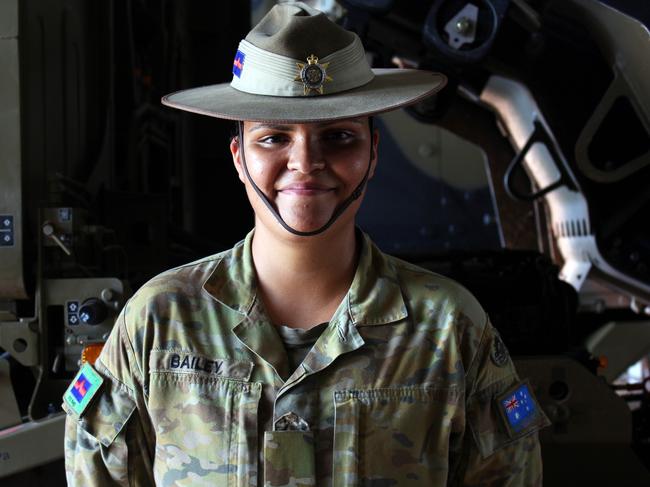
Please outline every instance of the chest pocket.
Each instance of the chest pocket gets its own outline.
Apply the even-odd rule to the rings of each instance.
[[[447,474],[449,436],[458,401],[458,390],[454,388],[440,388],[424,386],[394,388],[334,391],[335,415],[333,486],[365,485],[404,485],[415,482],[419,485],[444,485]]]
[[[221,377],[209,377],[204,375],[168,372],[151,372],[150,377],[149,410],[156,433],[156,457],[154,467],[155,483],[162,485],[203,485],[248,487],[257,485],[257,413],[262,388],[261,384]]]

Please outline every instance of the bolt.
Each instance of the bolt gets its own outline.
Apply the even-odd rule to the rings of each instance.
[[[430,144],[421,144],[418,148],[418,152],[421,157],[429,157],[433,156],[435,151],[434,147]]]
[[[108,288],[104,288],[101,292],[100,296],[103,301],[109,303],[107,302],[113,301],[114,297],[114,293],[112,289]]]
[[[44,222],[42,227],[42,231],[45,236],[50,238],[69,256],[71,255],[71,251],[67,248],[61,238],[55,234],[55,230],[53,225],[49,222]]]
[[[464,17],[462,17],[457,21],[455,26],[458,33],[462,35],[466,35],[469,34],[473,26],[473,23],[468,18]]]

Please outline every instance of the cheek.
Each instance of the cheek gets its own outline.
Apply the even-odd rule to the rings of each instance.
[[[366,172],[370,161],[370,154],[366,147],[365,150],[361,149],[353,151],[349,151],[340,154],[336,159],[330,159],[335,162],[331,165],[332,170],[336,173],[339,178],[346,181],[352,185],[356,185],[362,179]]]
[[[252,178],[260,188],[267,189],[272,187],[282,171],[282,166],[274,162],[268,158],[260,158],[253,154],[249,157],[247,153],[247,159],[246,159],[248,170]]]

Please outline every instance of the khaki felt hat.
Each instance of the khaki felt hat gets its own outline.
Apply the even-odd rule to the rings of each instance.
[[[415,103],[439,91],[447,82],[443,74],[411,69],[371,69],[367,61],[364,49],[358,36],[330,21],[325,14],[302,3],[277,4],[240,43],[233,64],[233,78],[231,82],[178,91],[162,98],[162,104],[183,110],[225,119],[270,122],[301,123],[342,119],[377,114]]]

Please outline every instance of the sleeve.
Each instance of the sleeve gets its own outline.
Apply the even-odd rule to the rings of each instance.
[[[460,460],[451,485],[461,486],[522,487],[542,487],[542,461],[538,430],[550,424],[535,398],[531,384],[520,380],[508,352],[499,335],[487,318],[479,338],[475,336],[476,350],[466,375],[466,430]]]
[[[142,377],[131,342],[126,331],[125,320],[126,306],[118,319],[94,367],[87,364],[82,367],[64,396],[63,407],[67,414],[65,430],[65,463],[68,486],[147,486],[154,485],[151,456],[151,443],[147,439],[144,417],[144,399]]]

